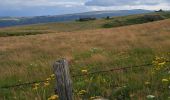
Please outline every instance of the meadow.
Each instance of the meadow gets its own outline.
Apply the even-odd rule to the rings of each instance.
[[[17,88],[3,89],[0,90],[0,99],[5,100],[47,100],[52,95],[54,95],[54,87],[55,80],[52,78],[53,74],[53,70],[52,66],[55,61],[64,58],[70,61],[70,69],[71,75],[82,74],[84,70],[86,73],[114,68],[125,67],[150,63],[155,63],[151,66],[147,66],[144,68],[133,68],[126,70],[102,73],[80,77],[72,77],[74,90],[74,96],[75,100],[89,100],[100,96],[112,100],[145,100],[149,99],[160,100],[168,100],[170,97],[169,91],[170,85],[169,63],[165,63],[163,59],[170,59],[170,19],[165,19],[165,20],[142,24],[125,26],[113,28],[101,28],[95,21],[85,22],[72,22],[73,24],[64,24],[69,26],[65,28],[56,27],[55,23],[43,25],[36,25],[1,29],[1,31],[12,32],[17,32],[25,30],[33,30],[44,29],[46,34],[29,35],[6,37],[0,37],[0,87],[27,82],[47,79],[47,82],[26,86],[22,86]],[[99,23],[103,23],[102,19],[97,22]],[[156,63],[159,59],[161,62]],[[59,24],[63,27],[63,24]]]

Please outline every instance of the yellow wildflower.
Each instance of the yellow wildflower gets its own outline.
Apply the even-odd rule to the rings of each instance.
[[[40,83],[36,83],[33,85],[38,86],[40,85]]]
[[[80,91],[85,93],[86,91],[87,90],[82,90]]]
[[[92,100],[96,98],[94,97],[90,97],[91,100],[92,98]]]
[[[39,83],[35,83],[33,86],[33,90],[37,90],[39,85],[41,84]]]
[[[162,79],[163,84],[164,83],[166,83],[170,80],[166,79]]]
[[[55,74],[51,74],[50,77],[55,77]]]
[[[87,74],[88,71],[86,70],[81,70],[82,73]]]
[[[45,79],[48,81],[49,81],[52,79],[50,78]]]
[[[166,62],[166,58],[162,57],[155,57],[154,62],[153,60],[154,69],[153,67],[154,72],[156,72],[160,70],[161,70],[167,66],[165,66]]]
[[[50,78],[54,80],[55,78],[55,74],[51,74],[50,77]]]
[[[57,100],[59,96],[57,95],[52,95],[52,96],[47,99],[49,100]]]
[[[145,84],[146,85],[150,85],[150,82],[146,81]]]
[[[85,90],[81,90],[81,92],[80,90],[78,94],[81,95],[83,95],[88,92]]]
[[[157,65],[161,66],[165,65],[166,62],[164,61],[165,62],[161,62]]]
[[[50,76],[53,80],[55,78],[55,74],[51,74]]]
[[[50,85],[49,81],[45,81],[47,82],[44,82],[44,86],[49,86]]]
[[[33,90],[37,90],[38,88],[39,87],[35,86],[34,85]]]

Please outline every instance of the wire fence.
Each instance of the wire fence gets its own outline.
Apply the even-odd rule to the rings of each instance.
[[[146,64],[138,65],[126,67],[113,68],[111,69],[98,71],[86,73],[87,74],[82,74],[72,75],[72,77],[81,77],[95,74],[104,73],[111,72],[115,71],[124,70],[135,68],[140,68],[149,66],[153,65],[153,63],[150,63]],[[39,81],[35,81],[23,83],[13,85],[5,86],[0,87],[2,89],[6,89],[15,88],[23,86],[33,85],[33,84],[46,82],[48,80],[37,80]],[[166,61],[164,62],[169,63],[170,61]]]

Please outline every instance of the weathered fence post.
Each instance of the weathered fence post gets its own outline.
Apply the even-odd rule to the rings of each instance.
[[[69,68],[68,61],[64,59],[58,61],[56,61],[53,66],[54,68],[54,70],[56,78],[56,85],[55,92],[58,96],[59,94],[59,100],[73,100],[72,85],[71,77],[69,73]]]

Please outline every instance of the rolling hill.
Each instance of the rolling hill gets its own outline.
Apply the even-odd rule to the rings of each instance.
[[[28,17],[0,17],[0,27],[14,26],[18,25],[22,25],[35,24],[42,23],[57,22],[72,21],[76,20],[80,18],[93,17],[97,18],[101,18],[109,16],[111,17],[114,16],[123,16],[136,14],[140,14],[152,12],[153,11],[145,10],[138,9],[136,10],[128,10],[112,11],[103,11],[89,12],[73,14],[60,15],[52,16],[44,16]]]
[[[155,13],[141,14],[125,16],[110,17],[109,19],[105,18],[97,19],[98,20],[80,21],[60,22],[54,23],[48,23],[31,25],[17,26],[14,27],[0,28],[0,37],[13,36],[31,35],[42,34],[48,33],[63,32],[70,32],[88,30],[92,30],[104,28],[110,28],[124,26],[130,25],[139,24],[156,21],[162,20],[170,18],[170,12],[153,12]]]

